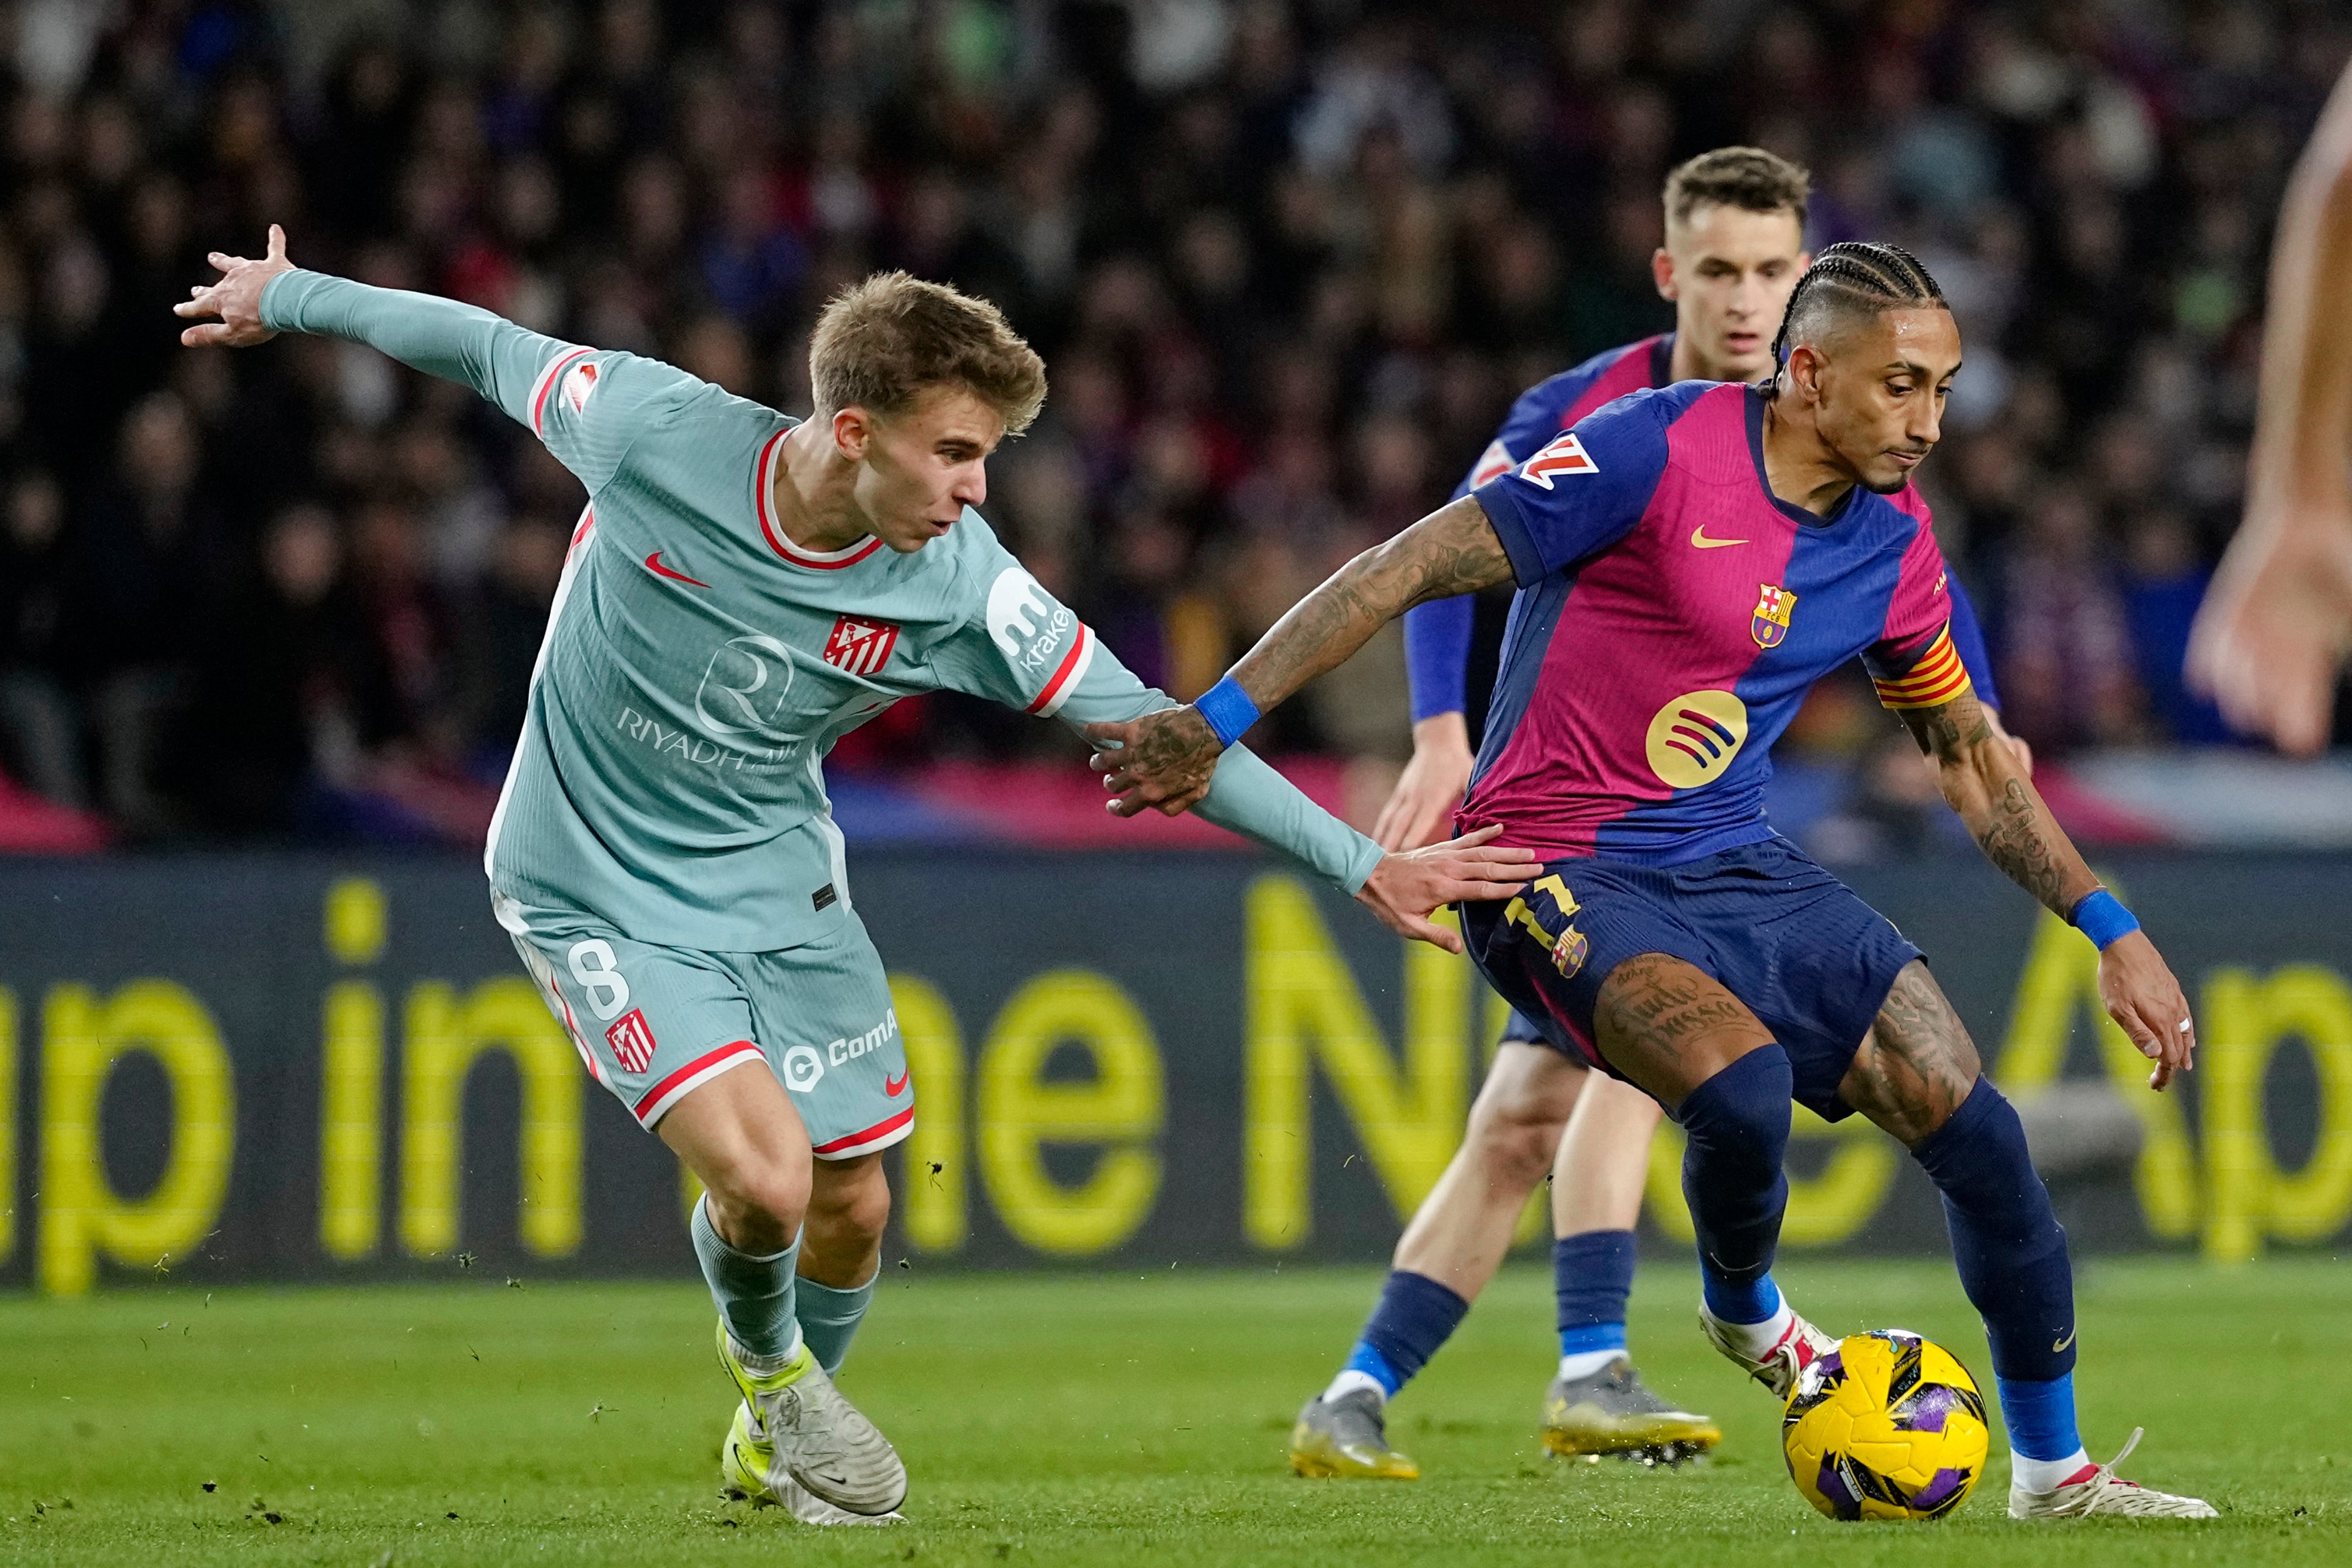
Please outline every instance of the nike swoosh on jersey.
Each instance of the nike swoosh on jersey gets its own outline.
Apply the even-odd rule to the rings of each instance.
[[[2071,1328],[2066,1335],[2053,1343],[2053,1353],[2062,1353],[2073,1343],[2076,1337],[2077,1330]]]
[[[896,1097],[904,1092],[909,1081],[910,1073],[903,1071],[895,1080],[886,1075],[884,1088],[887,1096]]]
[[[1690,539],[1693,546],[1701,549],[1743,545],[1752,541],[1742,538],[1712,538],[1706,536],[1704,524],[1694,528]]]
[[[661,552],[656,550],[646,558],[645,565],[658,576],[698,587],[709,588],[709,584],[665,566],[660,559]]]

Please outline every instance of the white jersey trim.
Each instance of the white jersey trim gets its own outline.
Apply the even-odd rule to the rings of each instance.
[[[1056,714],[1083,681],[1095,652],[1096,639],[1089,626],[1081,622],[1076,644],[1036,698],[1029,706],[1027,712],[1041,717],[1050,717]]]

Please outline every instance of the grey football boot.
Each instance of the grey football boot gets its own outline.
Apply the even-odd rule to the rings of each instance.
[[[1719,1427],[1704,1416],[1675,1408],[1646,1387],[1629,1358],[1620,1355],[1596,1373],[1573,1380],[1556,1377],[1546,1392],[1542,1441],[1549,1452],[1564,1457],[1612,1455],[1651,1464],[1675,1464],[1707,1451],[1720,1441]]]
[[[1385,1403],[1371,1388],[1356,1388],[1335,1400],[1311,1399],[1302,1410],[1292,1432],[1288,1456],[1292,1470],[1301,1477],[1417,1480],[1420,1473],[1415,1461],[1391,1448],[1385,1435]]]

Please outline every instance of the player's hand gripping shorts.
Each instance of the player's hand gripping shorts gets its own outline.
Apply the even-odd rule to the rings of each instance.
[[[1725,986],[1784,1045],[1795,1073],[1794,1099],[1831,1121],[1851,1113],[1836,1091],[1900,970],[1922,954],[1893,925],[1791,843],[1776,838],[1666,868],[1595,856],[1550,862],[1517,899],[1469,904],[1462,912],[1466,946],[1481,972],[1521,1018],[1539,1028],[1546,1041],[1579,1061],[1611,1071],[1595,1045],[1593,1011],[1602,984],[1618,965],[1643,953],[1660,953],[1685,960]]]
[[[788,1090],[819,1158],[843,1159],[888,1147],[913,1132],[915,1096],[883,965],[858,917],[850,911],[833,936],[802,946],[765,952],[712,953],[639,942],[583,914],[521,908],[501,898],[498,915],[593,1075],[649,1130],[688,1092],[729,1071],[762,1062]]]

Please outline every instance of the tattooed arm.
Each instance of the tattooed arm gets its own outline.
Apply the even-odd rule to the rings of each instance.
[[[1484,507],[1467,496],[1445,506],[1390,540],[1356,557],[1286,613],[1231,672],[1261,713],[1269,711],[1311,680],[1345,662],[1384,624],[1418,602],[1461,594],[1513,580],[1512,563]],[[1130,817],[1150,806],[1171,816],[1190,808],[1205,795],[1221,746],[1196,709],[1183,706],[1126,722],[1088,725],[1086,732],[1097,747],[1092,762],[1115,795],[1111,810]]]
[[[2011,747],[2003,743],[1972,690],[1939,706],[1897,710],[1915,738],[1935,766],[1941,792],[1989,858],[2001,871],[2063,919],[2099,883],[2032,786]]]
[[[1941,791],[1993,864],[2062,918],[2070,919],[2077,904],[2101,885],[2021,770],[2012,747],[1997,734],[1972,691],[1965,691],[1951,702],[1930,707],[1899,709],[1900,716],[1937,768]],[[2162,1090],[2177,1071],[2188,1069],[2194,1045],[2189,1010],[2179,986],[2144,931],[2134,931],[2114,941],[2100,954],[2099,989],[2105,1009],[2145,1056],[2157,1062],[2150,1086]]]

